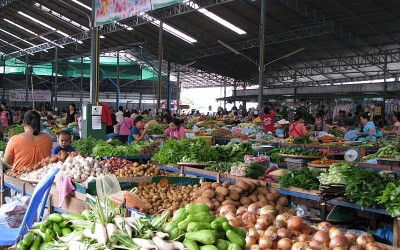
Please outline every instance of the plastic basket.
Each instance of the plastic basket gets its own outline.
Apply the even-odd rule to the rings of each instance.
[[[299,159],[287,158],[285,160],[287,164],[287,168],[291,170],[307,168],[308,167],[308,163],[309,161],[303,159]]]

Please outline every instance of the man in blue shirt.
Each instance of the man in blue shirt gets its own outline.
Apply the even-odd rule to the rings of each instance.
[[[57,135],[57,139],[58,145],[51,150],[51,156],[57,154],[62,150],[68,152],[72,152],[76,150],[69,144],[71,144],[72,136],[70,132],[65,130],[61,130]]]

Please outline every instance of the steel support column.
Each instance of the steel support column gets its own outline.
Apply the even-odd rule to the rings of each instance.
[[[116,102],[116,108],[118,109],[120,101],[120,54],[118,50],[117,52],[117,74],[116,83],[117,87]]]
[[[53,105],[54,105],[53,109],[57,111],[57,102],[58,102],[57,98],[58,86],[58,49],[59,48],[55,47],[55,54],[54,69],[55,67],[54,76],[54,100]]]
[[[170,110],[171,96],[171,91],[172,93],[171,86],[170,76],[171,70],[171,62],[169,61],[168,60],[168,64],[167,68],[168,66],[167,79],[167,109]]]
[[[83,106],[83,88],[84,74],[83,61],[83,57],[81,57],[81,69],[80,86],[80,108],[82,112]]]
[[[162,83],[162,70],[163,52],[163,20],[160,20],[159,35],[159,49],[158,74],[158,84],[157,103],[157,108],[160,109],[161,109],[161,101]]]
[[[179,70],[177,73],[177,111],[179,115],[181,114],[180,107],[180,103],[181,89],[180,74]]]
[[[30,72],[29,67],[29,58],[27,54],[26,56],[26,70],[25,74],[26,78],[25,85],[25,103],[27,107],[29,106],[28,99],[28,98],[29,92],[28,94],[29,88],[29,70]]]
[[[263,89],[264,68],[264,55],[265,35],[266,15],[266,1],[268,0],[261,0],[261,9],[260,32],[259,37],[260,35],[260,40],[259,61],[258,65],[259,69],[259,75],[258,82],[259,86],[258,93],[258,109],[260,114],[263,109],[263,93],[264,87]]]
[[[90,82],[90,100],[93,104],[97,103],[99,99],[98,94],[99,96],[99,52],[100,48],[99,33],[99,28],[95,26],[95,7],[96,1],[92,1],[92,18],[91,41],[91,53]]]
[[[226,100],[225,99],[227,95],[226,86],[226,79],[224,79],[224,111],[226,108]]]

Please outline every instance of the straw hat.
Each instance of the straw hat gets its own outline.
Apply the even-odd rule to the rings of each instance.
[[[291,123],[290,122],[284,119],[282,119],[277,122],[279,125],[283,125]]]

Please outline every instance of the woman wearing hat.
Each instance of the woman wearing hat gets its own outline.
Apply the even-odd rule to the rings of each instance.
[[[302,116],[301,113],[296,113],[294,117],[294,122],[290,125],[289,130],[289,135],[294,138],[300,137],[305,134],[307,134],[307,130],[302,120]]]
[[[290,122],[284,119],[282,119],[277,122],[277,128],[275,133],[278,138],[288,138],[289,136],[289,126]]]

